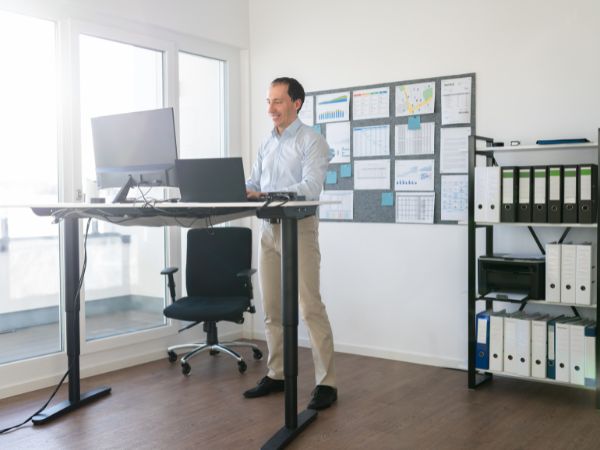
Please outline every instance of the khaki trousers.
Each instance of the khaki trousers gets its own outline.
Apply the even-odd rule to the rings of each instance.
[[[298,268],[299,310],[300,316],[307,326],[311,343],[316,385],[336,386],[333,353],[333,338],[328,316],[320,295],[320,253],[318,239],[318,218],[313,216],[298,221]],[[283,337],[281,291],[281,225],[262,220],[260,238],[259,265],[259,275],[262,293],[266,337],[269,353],[267,363],[269,377],[273,379],[283,379]]]

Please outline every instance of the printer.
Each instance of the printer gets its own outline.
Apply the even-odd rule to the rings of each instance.
[[[505,255],[493,255],[489,256],[480,256],[478,260],[478,293],[483,296],[491,292],[518,292],[526,295],[526,299],[534,299],[541,300],[545,299],[545,257],[528,257]]]

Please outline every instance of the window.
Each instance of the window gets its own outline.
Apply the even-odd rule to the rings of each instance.
[[[162,326],[166,324],[162,311],[165,305],[164,281],[159,272],[165,266],[165,231],[161,228],[117,226],[103,221],[95,223],[88,238],[88,264],[85,280],[85,295],[86,339],[91,340]],[[83,180],[83,186],[87,193],[95,191],[95,171],[90,121],[91,117],[159,108],[163,107],[163,52],[82,34],[79,39],[80,51],[80,92]],[[114,190],[102,193],[110,201],[115,194]],[[145,197],[150,193],[144,189]]]
[[[216,59],[204,57],[189,53],[179,52],[179,85],[180,135],[180,158],[204,158],[225,156],[224,96],[224,62]]]
[[[58,226],[52,225],[48,219],[35,217],[27,208],[2,208],[2,204],[54,203],[58,201],[57,96],[56,32],[54,22],[36,19],[0,11],[0,53],[2,57],[2,69],[0,73],[0,95],[2,106],[0,110],[0,233],[0,363],[62,351],[60,320],[60,272]]]

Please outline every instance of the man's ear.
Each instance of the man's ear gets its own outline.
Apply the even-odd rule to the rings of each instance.
[[[296,112],[301,108],[302,104],[302,103],[301,99],[296,99],[294,102],[294,104]]]

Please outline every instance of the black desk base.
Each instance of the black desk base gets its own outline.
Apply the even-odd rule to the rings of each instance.
[[[111,387],[104,386],[84,393],[80,395],[80,399],[76,402],[72,402],[71,400],[66,400],[42,411],[42,412],[34,416],[32,419],[33,424],[37,425],[46,423],[87,404],[99,398],[106,396],[111,392]]]
[[[311,423],[315,420],[318,414],[316,410],[307,409],[299,414],[297,417],[297,426],[294,428],[283,427],[264,444],[261,448],[261,450],[268,450],[281,449],[286,446]]]

